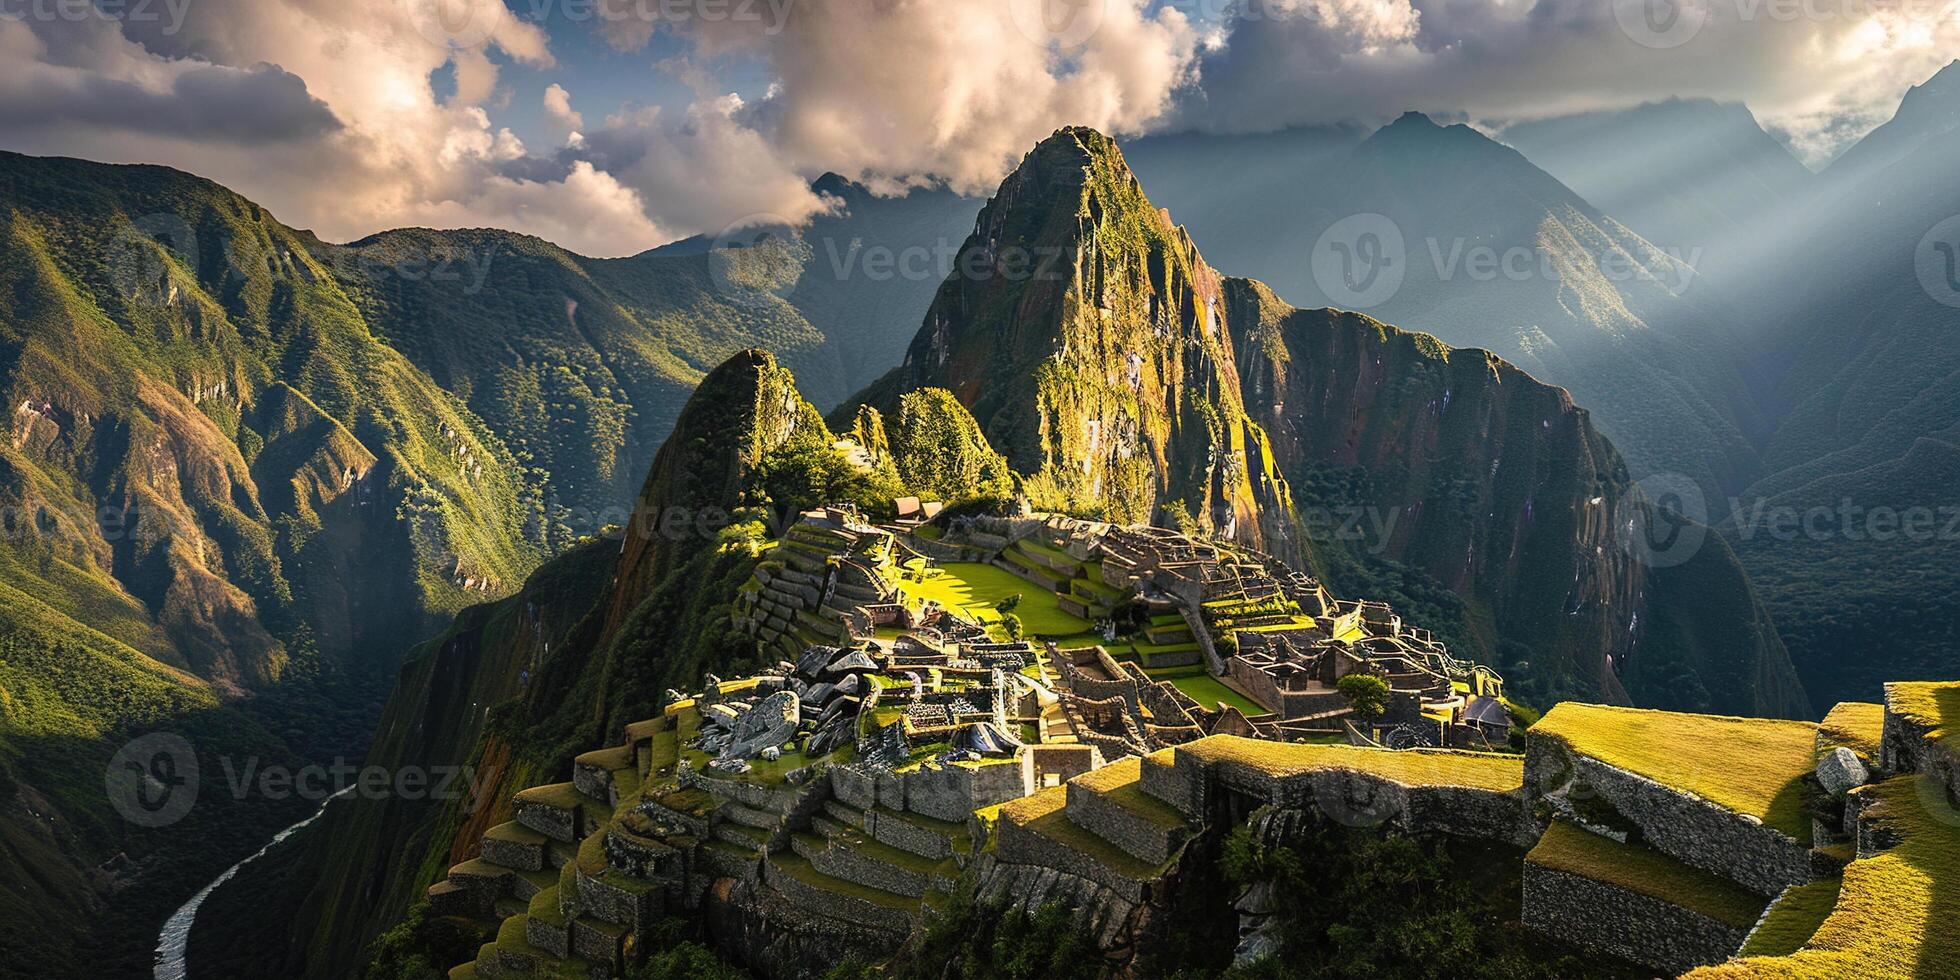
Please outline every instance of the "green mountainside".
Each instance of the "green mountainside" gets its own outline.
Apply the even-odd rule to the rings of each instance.
[[[1260,514],[1286,512],[1288,489],[1265,464],[1264,434],[1251,424],[1241,403],[1219,274],[1204,263],[1187,234],[1152,206],[1112,140],[1090,129],[1064,129],[1034,148],[990,201],[897,368],[853,400],[892,413],[902,394],[924,388],[945,388],[972,411],[987,439],[1026,480],[1025,492],[1036,507],[1097,515],[1120,522],[1150,521],[1170,511],[1190,517],[1199,527],[1260,542]],[[850,402],[833,419],[848,424]]]
[[[376,340],[353,299],[308,250],[312,242],[218,185],[160,168],[107,166],[0,154],[0,278],[0,382],[9,410],[9,434],[0,447],[0,502],[9,520],[0,547],[0,720],[0,821],[11,856],[0,873],[6,894],[25,899],[48,890],[84,907],[108,906],[106,933],[135,929],[292,818],[293,802],[222,806],[220,759],[290,760],[359,746],[378,681],[411,636],[433,633],[452,613],[520,582],[542,554],[526,514],[536,497],[495,433],[398,353]],[[167,833],[130,825],[110,813],[102,781],[117,743],[158,728],[186,735],[203,763],[205,804]],[[42,910],[8,919],[0,944],[9,951],[47,946]],[[92,968],[73,961],[47,975]]]
[[[1949,675],[1960,626],[1951,599],[1959,585],[1960,511],[1952,490],[1960,476],[1960,357],[1953,340],[1960,327],[1960,278],[1941,249],[1960,245],[1960,231],[1948,219],[1960,210],[1951,164],[1960,149],[1960,126],[1935,137],[1812,209],[1819,230],[1785,254],[1794,287],[1764,318],[1762,342],[1790,365],[1775,386],[1776,396],[1788,406],[1764,452],[1765,475],[1744,490],[1724,529],[1748,562],[1791,646],[1792,655],[1817,699],[1871,699],[1887,678]]]
[[[531,237],[491,230],[387,232],[343,247],[284,226],[258,206],[213,183],[168,169],[0,154],[0,377],[9,417],[0,470],[0,824],[13,855],[0,883],[24,898],[51,882],[72,909],[114,900],[136,930],[292,818],[289,807],[249,803],[223,818],[245,829],[181,851],[182,883],[163,877],[107,808],[100,777],[116,744],[151,729],[223,731],[228,758],[358,759],[399,656],[471,604],[512,592],[545,557],[630,514],[623,507],[703,375],[732,352],[760,342],[785,353],[833,404],[889,366],[938,276],[891,277],[881,259],[912,244],[963,237],[977,204],[941,190],[886,201],[834,177],[818,184],[836,209],[796,235],[725,241],[715,252],[680,244],[627,259],[590,260]],[[34,933],[25,914],[0,939],[7,951]],[[136,860],[112,875],[92,870],[122,853]]]

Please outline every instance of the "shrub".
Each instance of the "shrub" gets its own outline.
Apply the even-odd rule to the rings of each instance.
[[[1337,689],[1349,702],[1357,714],[1367,718],[1377,718],[1386,713],[1389,686],[1382,678],[1369,674],[1356,673],[1341,678],[1337,683]]]
[[[1002,618],[1003,626],[1010,639],[1021,639],[1024,634],[1024,628],[1022,620],[1016,614],[1008,613]]]

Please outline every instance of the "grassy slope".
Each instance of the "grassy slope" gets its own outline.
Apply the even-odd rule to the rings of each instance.
[[[1960,831],[1956,830],[1952,806],[1917,776],[1900,776],[1865,791],[1874,795],[1877,818],[1903,838],[1899,845],[1846,866],[1836,905],[1801,949],[1786,956],[1746,957],[1689,974],[1695,980],[1737,980],[1751,978],[1792,980],[1849,976],[1918,977],[1953,977],[1960,962],[1960,937],[1951,926],[1960,910],[1954,882],[1960,882]]]
[[[1575,752],[1700,797],[1738,813],[1752,816],[1798,840],[1809,840],[1811,819],[1804,800],[1803,778],[1813,772],[1817,726],[1807,722],[1736,718],[1597,706],[1568,702],[1556,707],[1531,728],[1531,733],[1560,739]]]

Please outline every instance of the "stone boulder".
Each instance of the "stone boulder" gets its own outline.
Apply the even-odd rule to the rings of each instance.
[[[754,758],[766,747],[779,746],[793,738],[801,722],[800,700],[793,691],[781,691],[762,700],[736,718],[730,727],[730,743],[722,754],[739,758]]]
[[[1818,781],[1832,797],[1842,797],[1851,790],[1866,784],[1870,778],[1869,770],[1851,749],[1839,746],[1823,756],[1818,762],[1816,772]]]

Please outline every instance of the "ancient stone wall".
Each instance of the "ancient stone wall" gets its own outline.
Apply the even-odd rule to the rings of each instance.
[[[1740,948],[1747,931],[1620,887],[1526,862],[1523,877],[1523,916],[1527,926],[1577,947],[1621,958],[1676,975],[1698,966],[1722,962]]]
[[[1569,786],[1572,793],[1588,793],[1609,805],[1640,831],[1645,845],[1695,867],[1721,875],[1765,896],[1774,897],[1790,886],[1811,880],[1810,847],[1758,820],[1595,759],[1573,754],[1559,739],[1532,734],[1528,736],[1526,786],[1540,793],[1552,793]]]

